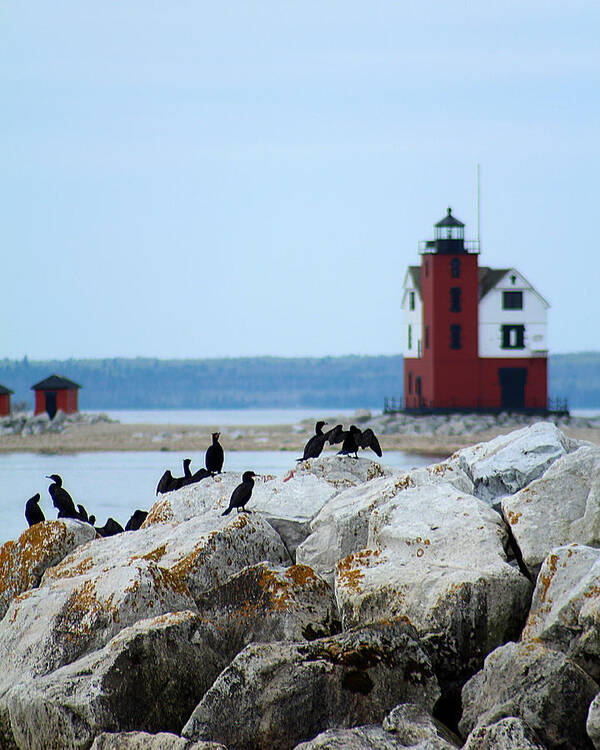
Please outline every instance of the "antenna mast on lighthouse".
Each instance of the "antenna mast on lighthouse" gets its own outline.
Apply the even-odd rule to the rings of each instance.
[[[478,250],[481,251],[480,228],[480,165],[478,162],[477,167],[477,238]]]

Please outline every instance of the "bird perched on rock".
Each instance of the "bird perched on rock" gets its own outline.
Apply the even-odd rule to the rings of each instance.
[[[114,519],[110,516],[107,521],[103,527],[95,527],[97,532],[102,536],[105,537],[111,536],[120,533],[124,531],[123,527]]]
[[[187,458],[183,460],[184,478],[188,479],[192,477],[192,473],[190,469],[191,459]]]
[[[171,470],[166,470],[159,481],[156,490],[156,495],[165,493],[176,490],[210,476],[210,472],[203,468],[192,474],[190,469],[191,459],[186,458],[183,462],[184,473],[184,477],[173,477]]]
[[[29,526],[30,527],[38,523],[45,521],[45,516],[38,504],[40,500],[40,493],[37,493],[26,502],[25,511],[25,516]]]
[[[331,444],[342,442],[342,447],[337,455],[349,455],[354,453],[353,458],[358,458],[357,452],[359,448],[371,448],[380,458],[383,454],[379,443],[372,429],[362,431],[352,424],[347,432],[342,429],[337,430],[330,440]]]
[[[237,508],[239,514],[240,511],[249,512],[244,507],[251,497],[254,484],[255,473],[252,471],[245,471],[242,476],[242,482],[234,489],[230,499],[228,508],[222,513],[223,517],[229,514],[233,508]]]
[[[149,512],[138,509],[136,509],[128,521],[125,527],[125,531],[138,530],[141,526],[146,518]]]
[[[89,523],[89,518],[87,512],[85,508],[82,504],[78,504],[77,506],[78,510],[78,518],[83,521]]]
[[[62,478],[56,474],[46,476],[54,481],[49,487],[49,493],[52,497],[53,505],[58,509],[58,518],[73,518],[78,519],[79,515],[72,498],[68,492],[62,486]]]
[[[212,443],[205,452],[205,465],[207,470],[212,474],[221,473],[224,461],[224,451],[218,440],[220,435],[219,432],[212,433]]]
[[[302,458],[297,459],[297,461],[305,460],[309,458],[317,458],[321,453],[325,444],[338,427],[341,428],[341,425],[340,425],[324,433],[322,428],[327,424],[325,421],[317,421],[315,428],[315,433],[308,441],[305,446]]]

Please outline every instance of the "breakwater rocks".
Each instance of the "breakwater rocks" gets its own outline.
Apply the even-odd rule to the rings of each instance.
[[[0,419],[0,437],[4,435],[39,435],[63,432],[69,425],[78,424],[86,424],[90,425],[102,423],[110,423],[115,422],[104,413],[92,413],[88,414],[78,412],[68,415],[59,410],[51,421],[46,411],[35,415],[24,412],[15,413]]]
[[[456,452],[446,461],[404,473],[363,458],[330,456],[294,464],[284,477],[259,476],[247,513],[221,515],[241,475],[227,472],[156,499],[141,530],[98,539],[90,525],[70,519],[40,523],[0,548],[0,747],[12,750],[146,750],[398,748],[489,750],[600,748],[600,447],[567,438],[554,424],[542,422]]]

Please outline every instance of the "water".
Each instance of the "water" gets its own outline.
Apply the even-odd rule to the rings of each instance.
[[[156,485],[165,470],[169,468],[176,477],[182,475],[182,457],[192,458],[192,471],[204,465],[204,452],[192,452],[183,454],[158,452],[123,452],[83,453],[72,455],[49,455],[25,453],[0,454],[0,544],[15,538],[27,528],[24,513],[25,501],[37,492],[41,494],[41,506],[47,519],[56,519],[56,511],[48,494],[48,486],[52,482],[45,477],[53,472],[61,475],[65,486],[76,503],[82,503],[89,512],[96,515],[97,525],[103,525],[110,515],[124,526],[136,507],[148,510],[155,500]],[[236,471],[253,470],[258,474],[282,475],[295,465],[296,453],[277,451],[234,451],[226,453],[225,470]],[[380,463],[402,469],[430,464],[432,459],[396,451],[385,452]]]
[[[211,410],[207,409],[197,410],[110,410],[105,412],[110,418],[115,419],[124,424],[163,424],[224,426],[239,425],[282,425],[295,424],[305,419],[324,419],[328,416],[342,416],[353,417],[356,409],[348,409],[312,407],[293,409],[247,409]],[[379,413],[380,409],[373,408],[369,410],[374,414]]]

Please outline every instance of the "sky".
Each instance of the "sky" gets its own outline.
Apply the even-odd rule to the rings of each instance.
[[[247,0],[240,2],[110,0],[94,3],[77,0],[0,1],[0,232],[4,277],[0,299],[0,357],[39,359],[149,356],[167,358],[401,353],[401,291],[407,265],[419,264],[418,241],[433,237],[433,226],[449,207],[466,225],[466,238],[477,237],[476,170],[481,167],[481,265],[517,268],[549,302],[549,340],[551,353],[600,350],[600,225],[598,221],[600,158],[600,5],[597,0],[405,1]]]

